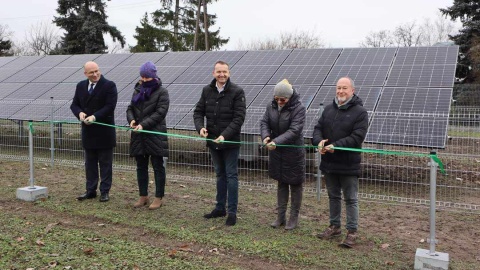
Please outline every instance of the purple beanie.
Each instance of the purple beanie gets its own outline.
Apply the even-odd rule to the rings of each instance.
[[[156,78],[157,76],[156,74],[157,70],[154,64],[150,61],[148,61],[140,67],[140,76],[146,78]]]

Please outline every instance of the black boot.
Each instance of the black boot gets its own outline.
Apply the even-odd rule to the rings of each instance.
[[[298,221],[299,213],[302,201],[303,193],[303,184],[299,184],[301,185],[290,185],[291,195],[291,204],[290,217],[285,228],[286,230],[290,230],[295,229],[298,225]]]
[[[271,227],[276,228],[285,225],[286,221],[286,213],[288,201],[289,191],[288,185],[279,182],[278,184],[277,191],[277,207],[278,213],[277,218],[271,225]]]

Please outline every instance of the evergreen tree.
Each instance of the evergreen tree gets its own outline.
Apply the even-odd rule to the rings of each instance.
[[[186,51],[194,49],[194,41],[197,17],[196,14],[198,0],[194,0],[184,1],[182,6],[178,0],[173,7],[172,1],[163,4],[161,9],[157,10],[151,14],[153,25],[149,22],[147,15],[141,20],[141,26],[136,28],[136,35],[134,36],[137,40],[137,45],[132,48],[135,52],[144,51]],[[219,36],[220,30],[215,31],[208,31],[208,40],[209,50],[219,49],[222,45],[227,43],[229,39],[224,39]],[[208,26],[215,26],[216,15],[207,14]],[[198,50],[205,50],[205,38],[198,38]],[[203,37],[205,31],[200,31],[199,36]],[[202,12],[201,16],[204,16]],[[156,28],[156,30],[151,29]]]
[[[478,74],[480,67],[477,63],[480,61],[474,59],[480,49],[476,41],[480,36],[480,0],[454,0],[452,6],[440,10],[442,14],[450,16],[452,20],[460,19],[463,27],[458,34],[450,37],[455,43],[460,46],[460,51],[461,55],[458,61],[456,76],[459,78],[465,78],[464,82],[471,82],[480,80],[480,78],[475,78],[474,74]]]
[[[12,42],[9,40],[4,40],[1,36],[0,38],[0,57],[3,56],[11,56],[14,54],[11,52]]]
[[[52,53],[55,54],[75,54],[98,53],[105,53],[107,49],[103,36],[107,32],[112,38],[115,43],[118,40],[123,48],[125,44],[125,40],[120,31],[115,27],[108,24],[106,20],[108,16],[105,14],[106,3],[101,0],[58,0],[58,5],[57,11],[59,16],[54,18],[53,22],[59,27],[66,31],[63,37],[59,48]]]

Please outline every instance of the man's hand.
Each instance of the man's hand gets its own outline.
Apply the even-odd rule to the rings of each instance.
[[[84,119],[84,123],[88,125],[92,124],[96,119],[94,115],[90,115],[92,116],[89,116]]]
[[[80,121],[84,121],[87,115],[83,112],[80,112],[79,115],[79,119]]]
[[[130,128],[135,129],[135,128],[137,125],[136,126],[136,121],[134,120],[133,119],[130,123]]]
[[[206,128],[202,128],[200,131],[200,133],[199,133],[201,137],[206,138],[207,138],[208,134],[208,133]]]
[[[134,132],[135,131],[143,130],[143,126],[139,124],[140,125],[136,125],[134,128]]]
[[[263,141],[263,145],[267,145],[270,141],[270,137],[266,137]]]
[[[329,146],[325,146],[325,143],[329,140],[327,139],[323,140],[318,144],[318,152],[323,155],[324,154],[327,152],[327,147]],[[333,148],[333,145],[328,145],[332,147],[330,148]],[[331,150],[332,152],[334,151],[332,150]]]
[[[215,139],[214,142],[217,143],[222,143],[224,141],[224,137],[221,135]]]
[[[276,145],[275,142],[271,141],[273,142],[269,142],[266,146],[268,150],[274,150],[276,149]]]

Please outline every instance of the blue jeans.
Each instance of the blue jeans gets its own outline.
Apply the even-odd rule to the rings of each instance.
[[[358,218],[359,214],[358,199],[358,177],[354,176],[335,174],[327,174],[326,172],[325,177],[327,190],[329,198],[330,224],[337,227],[341,226],[341,198],[343,192],[344,199],[346,207],[346,220],[347,218],[346,229],[349,231],[356,232],[358,228]]]
[[[135,156],[136,161],[137,165],[137,179],[139,188],[139,192],[140,196],[148,196],[149,175],[148,170],[148,162],[150,158],[152,166],[153,167],[155,183],[155,197],[162,198],[164,197],[166,177],[166,172],[164,164],[163,156],[154,156],[144,155],[142,156]]]
[[[217,203],[215,209],[225,211],[227,200],[228,197],[228,206],[227,213],[236,214],[238,202],[238,168],[239,148],[230,148],[217,150],[209,147],[217,179],[216,184],[217,193],[216,198]]]

